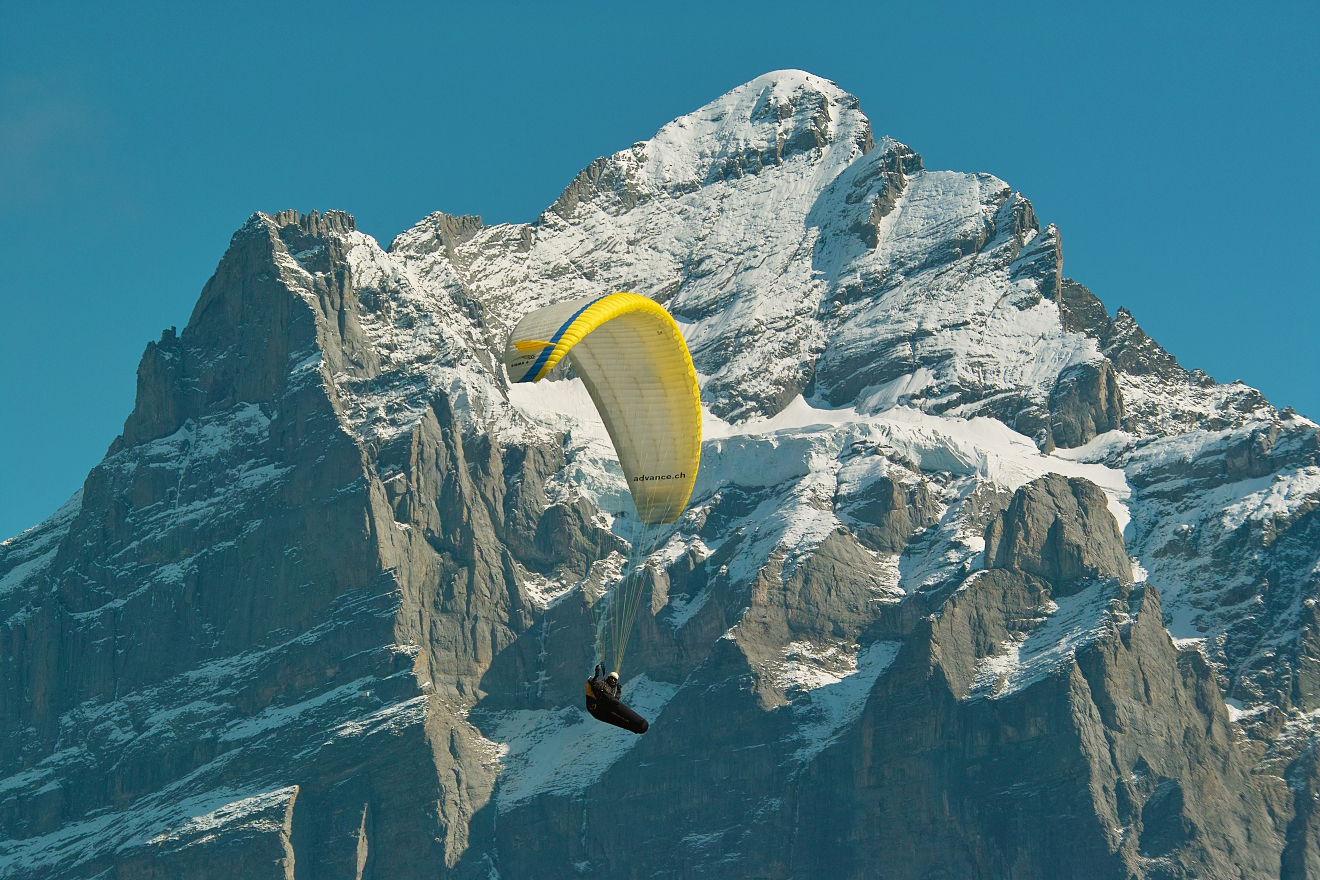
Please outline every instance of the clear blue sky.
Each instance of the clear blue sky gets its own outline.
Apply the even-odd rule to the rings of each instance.
[[[1067,274],[1088,285],[1112,312],[1122,304],[1185,365],[1260,387],[1272,401],[1320,419],[1317,143],[1320,125],[1320,4],[780,3],[706,2],[659,4],[493,3],[368,5],[327,3],[178,4],[22,3],[0,3],[0,502],[0,538],[40,522],[76,489],[121,428],[133,404],[136,365],[146,343],[170,325],[182,326],[232,234],[253,211],[344,209],[383,244],[433,210],[478,214],[488,223],[533,220],[589,161],[649,137],[665,122],[768,70],[793,67],[825,76],[858,96],[875,129],[921,151],[927,168],[993,172],[1031,199],[1041,220],[1062,227]]]

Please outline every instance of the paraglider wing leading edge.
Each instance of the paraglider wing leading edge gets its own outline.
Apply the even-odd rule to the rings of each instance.
[[[530,312],[518,323],[506,347],[505,362],[511,382],[534,382],[544,377],[563,358],[567,356],[591,396],[611,438],[642,523],[649,525],[672,522],[683,512],[693,488],[700,459],[701,437],[701,408],[696,373],[679,327],[663,307],[644,296],[623,292],[568,301]]]

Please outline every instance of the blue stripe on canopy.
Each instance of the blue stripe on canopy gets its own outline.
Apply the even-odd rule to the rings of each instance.
[[[542,351],[536,362],[522,377],[518,382],[533,382],[548,359],[562,336],[578,317],[589,308],[612,294],[606,294],[587,303],[564,323],[549,341],[550,343]]]

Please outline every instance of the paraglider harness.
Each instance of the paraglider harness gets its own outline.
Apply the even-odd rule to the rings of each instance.
[[[598,720],[638,734],[644,734],[649,728],[648,722],[621,701],[621,687],[616,678],[612,681],[601,677],[602,667],[597,664],[594,676],[586,681],[585,694],[586,708],[591,715]]]

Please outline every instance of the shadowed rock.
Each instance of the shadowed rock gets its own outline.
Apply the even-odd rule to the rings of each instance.
[[[1122,395],[1113,366],[1107,359],[1077,365],[1061,372],[1050,395],[1051,434],[1055,446],[1063,448],[1074,448],[1085,444],[1099,434],[1122,427],[1125,413]]]
[[[853,499],[854,503],[848,510],[850,517],[855,520],[854,532],[861,543],[871,550],[882,553],[900,553],[918,531],[938,521],[940,510],[924,481],[905,483],[887,476],[878,478]]]

